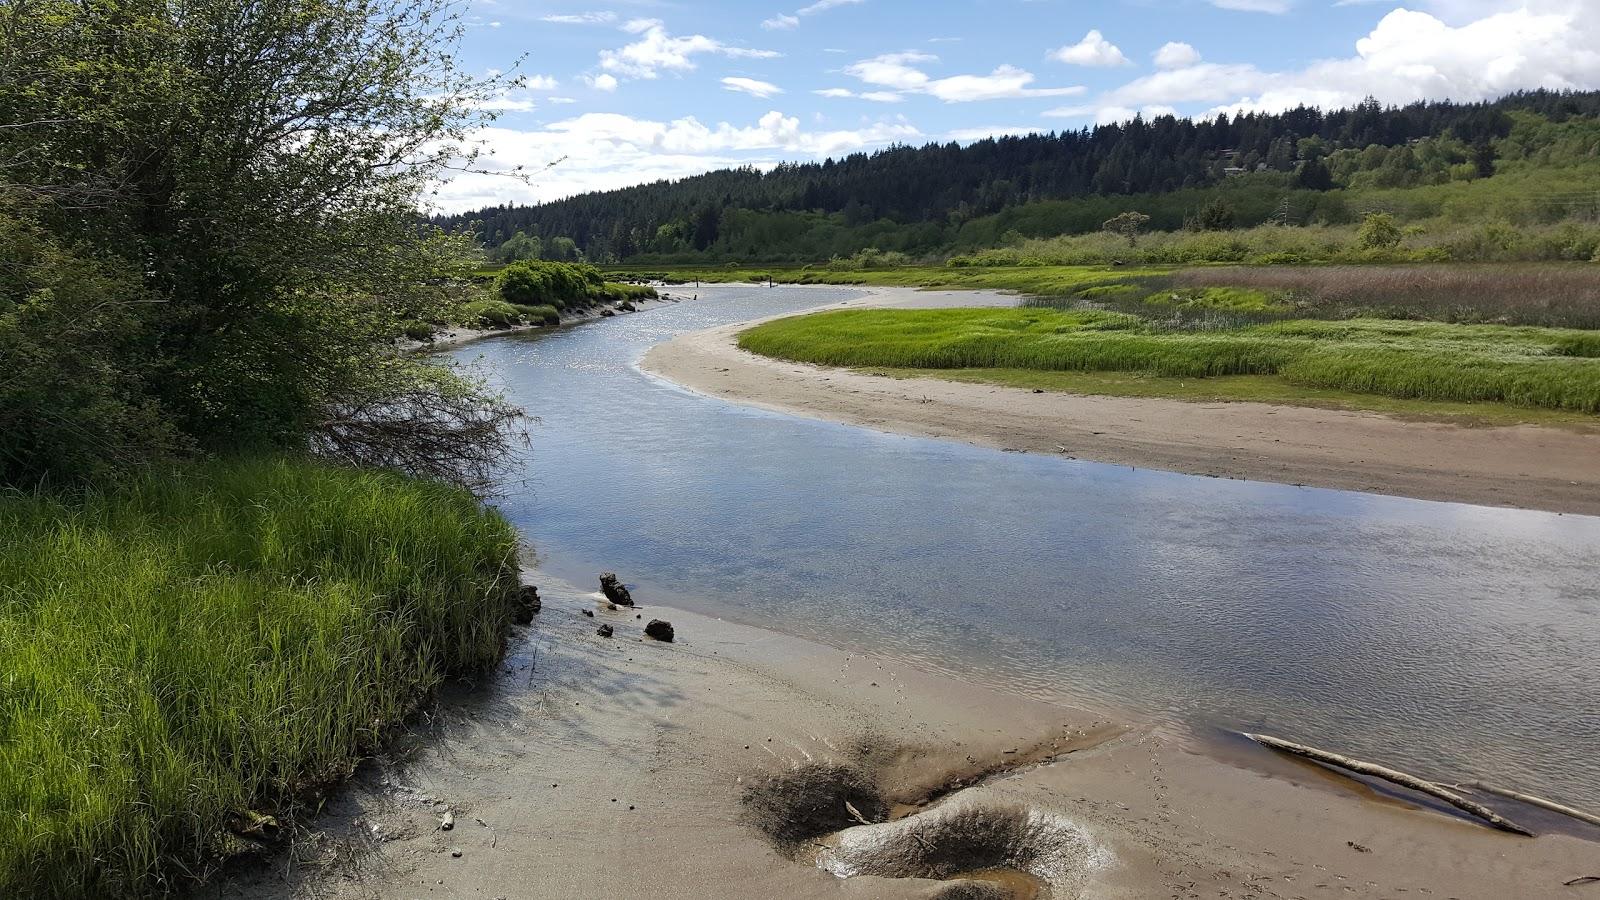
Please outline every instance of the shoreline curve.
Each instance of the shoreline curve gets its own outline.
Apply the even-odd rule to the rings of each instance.
[[[1417,499],[1600,516],[1600,435],[1532,425],[1470,427],[1444,423],[1408,421],[1370,412],[1243,402],[1210,402],[1073,394],[926,378],[904,379],[763,357],[737,348],[737,335],[765,318],[683,335],[650,348],[638,364],[643,371],[698,393],[767,410],[914,436],[951,440],[1006,450],[1055,454],[1096,462],[1206,476],[1391,495]],[[1013,304],[1015,297],[1001,293],[878,288],[859,298],[810,310],[870,307],[986,306]]]

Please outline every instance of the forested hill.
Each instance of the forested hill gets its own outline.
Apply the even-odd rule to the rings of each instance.
[[[1349,109],[1326,111],[1304,107],[1277,114],[1250,113],[1197,120],[1165,116],[1063,132],[889,149],[817,163],[784,164],[766,173],[747,167],[565,199],[537,206],[502,206],[433,220],[451,230],[471,229],[491,249],[511,242],[516,256],[532,252],[559,258],[576,251],[599,263],[643,257],[732,256],[798,259],[830,252],[847,254],[868,245],[911,253],[930,253],[961,245],[962,224],[1037,201],[1180,194],[1183,203],[1151,204],[1156,228],[1174,228],[1205,189],[1232,181],[1267,181],[1278,188],[1274,197],[1239,210],[1243,224],[1257,224],[1273,213],[1285,189],[1312,192],[1345,186],[1358,170],[1386,165],[1393,171],[1388,188],[1492,175],[1499,141],[1530,114],[1555,123],[1600,115],[1600,92],[1533,91],[1486,103],[1425,102],[1387,108],[1372,99]],[[1127,204],[1099,204],[1066,228],[1091,229],[1099,212]],[[821,225],[834,233],[823,242],[795,239]],[[1299,215],[1337,218],[1337,210],[1317,213],[1314,202],[1300,204]],[[1371,147],[1401,149],[1394,160],[1373,158]]]

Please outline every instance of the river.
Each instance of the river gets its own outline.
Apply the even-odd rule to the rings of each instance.
[[[450,354],[477,367],[536,417],[529,450],[498,503],[538,552],[540,569],[575,583],[593,584],[599,571],[619,571],[640,601],[685,607],[907,661],[920,667],[1061,702],[1109,707],[1206,726],[1246,727],[1353,753],[1448,780],[1479,777],[1594,808],[1600,798],[1600,519],[1188,476],[900,436],[745,408],[679,389],[636,368],[644,350],[677,334],[860,296],[852,289],[697,287],[698,300],[545,333],[510,335],[458,348]]]

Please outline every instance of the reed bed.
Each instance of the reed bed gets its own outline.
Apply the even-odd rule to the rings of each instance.
[[[1135,315],[1107,310],[1009,309],[845,310],[781,319],[744,331],[738,342],[743,349],[769,356],[823,365],[915,369],[1031,369],[1045,371],[1110,371],[1190,378],[1230,375],[1273,375],[1297,385],[1400,398],[1457,402],[1487,402],[1589,413],[1600,412],[1600,343],[1593,332],[1529,327],[1358,319],[1338,321],[1293,320],[1242,325],[1228,330],[1172,330]]]
[[[464,491],[386,474],[345,470],[285,460],[220,463],[147,476],[121,486],[68,499],[11,491],[0,499],[0,897],[133,897],[160,894],[189,882],[230,845],[229,828],[241,814],[286,810],[343,776],[449,674],[481,669],[498,659],[516,582],[514,530]]]
[[[1270,296],[1279,307],[1299,315],[1321,318],[1366,317],[1528,325],[1600,330],[1600,266],[1592,264],[1464,265],[1253,267],[1193,268],[1170,275],[1172,289],[1235,289]]]

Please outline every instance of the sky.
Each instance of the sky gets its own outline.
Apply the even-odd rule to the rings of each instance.
[[[899,144],[976,140],[989,135],[1067,130],[1144,114],[1206,115],[1244,109],[1276,111],[1301,104],[1342,107],[1370,95],[1392,104],[1421,99],[1484,100],[1529,87],[1600,89],[1600,0],[1281,0],[947,0],[467,0],[461,62],[473,73],[504,72],[521,80],[485,105],[498,117],[472,135],[483,151],[476,171],[455,175],[432,198],[435,209],[453,213],[504,203],[531,203],[729,167],[818,160]],[[518,168],[535,174],[526,181],[497,174]]]

